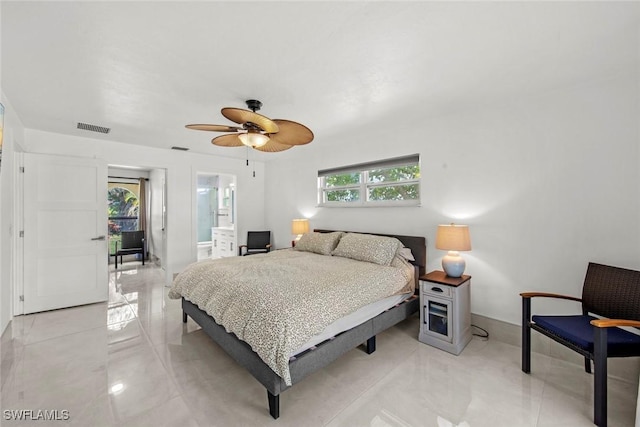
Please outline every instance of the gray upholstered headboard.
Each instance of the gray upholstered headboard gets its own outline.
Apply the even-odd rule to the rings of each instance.
[[[404,246],[412,250],[415,261],[411,263],[417,267],[419,276],[424,275],[426,271],[426,238],[421,236],[412,236],[396,235],[367,232],[353,232],[355,233],[370,234],[396,238],[402,242]],[[324,233],[338,231],[349,232],[351,231],[338,230],[314,229],[314,231]]]

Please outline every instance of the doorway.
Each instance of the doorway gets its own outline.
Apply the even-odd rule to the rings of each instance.
[[[197,260],[200,261],[212,257],[212,229],[218,226],[218,185],[219,179],[218,175],[209,175],[199,174],[197,180]]]
[[[196,208],[197,216],[196,221],[197,261],[208,259],[235,255],[236,235],[236,217],[235,176],[231,175],[211,173],[205,173],[197,172]]]
[[[109,166],[108,171],[108,214],[109,254],[115,254],[115,245],[119,243],[122,231],[130,231],[145,230],[145,260],[163,268],[166,264],[166,173],[166,169],[152,169],[130,166]],[[123,261],[136,261],[136,265],[141,264],[141,255],[125,255]],[[114,257],[109,256],[109,263],[114,264]]]

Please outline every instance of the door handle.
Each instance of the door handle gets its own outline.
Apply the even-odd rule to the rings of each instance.
[[[93,241],[103,241],[107,238],[106,237],[105,235],[103,235],[96,237],[90,239]]]

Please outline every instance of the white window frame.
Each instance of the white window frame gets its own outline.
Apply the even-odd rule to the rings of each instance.
[[[369,182],[369,171],[373,170],[416,165],[420,167],[419,154],[405,156],[335,168],[320,170],[318,172],[318,206],[323,207],[395,207],[420,206],[420,178],[407,180],[376,182]],[[418,184],[418,198],[411,200],[369,200],[369,189],[377,187],[390,187],[396,185],[411,185]],[[324,179],[328,176],[344,174],[355,174],[359,174],[360,178],[359,184],[353,184],[341,186],[335,186],[327,187]],[[359,190],[360,197],[359,200],[350,202],[344,201],[326,201],[326,193],[329,191],[338,191],[340,190]]]

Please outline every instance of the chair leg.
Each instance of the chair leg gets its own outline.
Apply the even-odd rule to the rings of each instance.
[[[600,427],[607,427],[607,328],[595,327],[594,340],[594,424]]]
[[[531,308],[531,299],[522,297],[522,371],[525,373],[530,373],[531,367],[531,330],[530,326]]]

